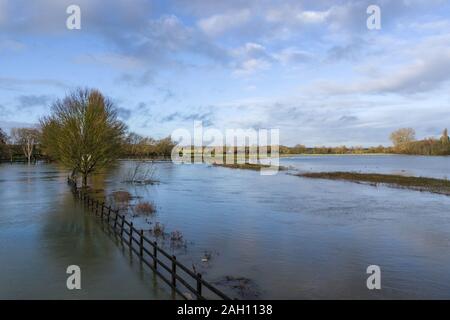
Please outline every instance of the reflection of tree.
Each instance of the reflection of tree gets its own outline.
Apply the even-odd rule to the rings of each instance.
[[[56,264],[61,264],[66,262],[60,257],[70,257],[70,260],[77,264],[82,265],[89,262],[94,258],[102,257],[102,259],[96,259],[95,267],[107,268],[112,263],[109,261],[112,257],[112,250],[117,250],[111,240],[104,233],[99,226],[100,221],[95,221],[95,217],[83,209],[82,205],[76,202],[68,188],[67,193],[63,195],[61,201],[54,201],[54,207],[47,209],[53,213],[49,213],[41,234],[43,243],[48,243],[49,255],[54,258]]]

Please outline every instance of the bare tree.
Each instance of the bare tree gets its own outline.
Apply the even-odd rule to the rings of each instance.
[[[159,182],[154,179],[156,169],[152,162],[144,161],[133,161],[129,168],[127,173],[123,181],[127,183],[138,184],[153,184]]]
[[[33,154],[35,147],[39,140],[40,134],[40,130],[33,128],[13,128],[11,131],[12,138],[14,143],[21,146],[22,151],[27,159],[29,165],[31,162],[31,158]]]
[[[141,136],[133,132],[131,132],[127,135],[126,140],[126,142],[129,146],[129,152],[132,156],[136,156],[137,155],[139,150],[138,151],[139,146],[144,140],[145,139]]]
[[[119,157],[124,138],[126,127],[117,117],[117,110],[113,103],[96,90],[90,89],[78,89],[61,100],[56,101],[52,106],[52,115],[41,120],[42,132],[42,146],[45,152],[71,170],[72,176],[76,177],[77,173],[81,173],[83,187],[87,186],[88,176],[100,169],[110,165]]]
[[[8,154],[8,150],[9,148],[7,144],[9,139],[8,135],[0,128],[0,159],[5,157]]]
[[[390,135],[390,139],[396,148],[401,148],[406,145],[410,142],[415,141],[415,130],[411,128],[402,128],[395,131]]]
[[[8,135],[3,131],[4,130],[0,128],[0,144],[2,145],[7,144],[8,139]]]

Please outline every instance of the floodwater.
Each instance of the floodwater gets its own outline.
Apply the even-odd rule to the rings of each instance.
[[[353,155],[331,156],[321,156],[306,155],[302,156],[287,157],[280,160],[285,166],[294,168],[300,171],[309,171],[313,172],[328,171],[353,171],[357,172],[391,174],[429,177],[445,179],[450,179],[450,157],[442,156],[431,157],[427,156],[389,155]]]
[[[128,214],[138,228],[151,229],[157,222],[164,225],[166,236],[155,239],[188,266],[194,266],[205,278],[233,297],[265,299],[361,299],[450,298],[450,197],[423,192],[365,185],[348,182],[308,179],[290,175],[294,171],[322,171],[345,170],[411,174],[423,176],[446,177],[450,171],[450,157],[354,156],[313,156],[281,159],[281,164],[293,169],[273,176],[263,176],[256,171],[231,169],[200,164],[194,165],[165,162],[150,164],[158,184],[141,186],[123,183],[137,162],[123,160],[113,169],[93,181],[94,188],[108,196],[114,191],[127,190],[135,197],[129,205],[149,200],[156,205],[157,213],[147,217],[134,217],[131,208]],[[0,297],[60,297],[64,298],[127,297],[169,298],[162,289],[156,289],[128,257],[95,223],[76,206],[65,183],[65,173],[49,165],[27,166],[19,165],[0,165],[0,238],[1,252]],[[80,263],[87,276],[89,271],[92,277],[84,281],[88,292],[73,293],[65,289],[65,266]],[[366,285],[368,265],[378,265],[381,270],[381,290],[369,290]],[[169,233],[178,230],[183,236],[183,244],[171,242]]]
[[[67,174],[51,165],[18,165],[0,164],[0,299],[169,299],[171,294],[159,286],[153,275],[142,270],[138,262],[129,258],[128,251],[124,249],[110,236],[104,232],[92,216],[83,213],[83,209],[74,201],[66,182]],[[66,283],[69,276],[66,272],[69,265],[78,265],[81,269],[81,290],[68,290]]]

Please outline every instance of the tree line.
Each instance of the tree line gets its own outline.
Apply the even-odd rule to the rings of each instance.
[[[116,107],[111,100],[95,89],[79,89],[56,101],[51,106],[51,114],[41,119],[39,125],[34,128],[18,128],[12,129],[10,135],[0,128],[0,160],[14,161],[19,160],[30,163],[37,160],[57,161],[69,169],[73,178],[81,178],[83,186],[86,186],[88,177],[95,172],[110,165],[118,158],[143,158],[170,157],[175,144],[170,137],[157,140],[150,137],[145,137],[129,131],[124,123],[118,119]],[[393,132],[390,136],[393,146],[389,147],[380,146],[367,148],[342,146],[336,147],[319,147],[309,148],[302,145],[297,145],[293,147],[279,146],[279,154],[352,154],[375,153],[391,153],[425,155],[450,155],[450,141],[447,129],[444,130],[440,139],[430,138],[416,141],[414,128],[403,128]],[[205,151],[191,146],[191,153]],[[231,151],[229,147],[224,147],[223,150]],[[233,150],[237,154],[237,147]],[[245,152],[250,152],[248,147]]]
[[[71,171],[71,178],[76,179],[80,178],[83,186],[87,186],[88,177],[99,170],[108,166],[120,157],[169,156],[174,145],[169,138],[158,140],[142,137],[128,131],[126,125],[117,117],[117,109],[111,100],[95,89],[79,89],[56,101],[51,106],[51,114],[41,119],[39,125],[34,128],[14,128],[9,136],[0,128],[0,158],[8,161],[24,160],[30,163],[38,159],[44,159],[48,161],[57,161]]]
[[[308,147],[299,144],[293,147],[280,146],[280,154],[366,154],[381,153],[398,154],[421,155],[450,155],[450,139],[448,135],[448,130],[444,129],[440,138],[438,139],[431,137],[420,140],[416,140],[415,134],[415,130],[411,128],[401,128],[391,133],[390,138],[393,145],[388,147],[380,145],[378,146],[365,148],[361,146],[351,147],[344,146],[332,147]]]

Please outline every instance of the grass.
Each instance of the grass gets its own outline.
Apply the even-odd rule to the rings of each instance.
[[[165,226],[162,224],[158,222],[156,222],[152,230],[151,230],[154,236],[157,237],[164,236]]]
[[[305,173],[297,174],[297,176],[312,178],[338,180],[342,180],[360,183],[366,183],[372,185],[376,185],[380,184],[398,188],[403,188],[446,195],[450,195],[450,180],[432,178],[396,175],[381,174],[367,173],[345,172],[315,172],[311,173]]]
[[[217,166],[224,167],[234,169],[256,170],[260,170],[264,168],[271,168],[271,166],[269,165],[263,164],[259,164],[245,163],[241,164],[233,163],[235,164],[230,164],[222,163],[224,164],[215,163],[212,165]],[[278,168],[279,170],[283,170],[285,168],[280,166]]]
[[[126,202],[130,201],[132,197],[130,193],[126,191],[117,191],[112,194],[115,201],[118,202]]]
[[[137,214],[143,214],[150,215],[156,212],[156,209],[153,203],[147,202],[141,202],[135,205],[134,209]]]

